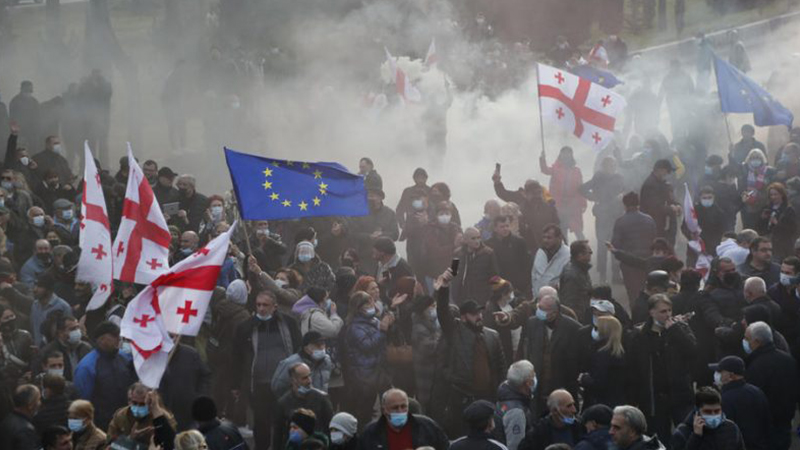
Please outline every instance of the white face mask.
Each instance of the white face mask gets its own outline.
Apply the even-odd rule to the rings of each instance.
[[[345,441],[344,433],[340,431],[333,431],[330,433],[331,441],[332,443],[338,445],[343,444]]]
[[[702,206],[707,208],[713,206],[714,202],[714,200],[713,198],[707,199],[703,198],[700,202]]]
[[[53,368],[55,369],[49,369],[47,370],[47,374],[51,375],[55,375],[63,377],[64,371],[64,369],[62,368],[57,369]]]
[[[20,158],[20,163],[24,166],[28,166],[30,160],[27,156],[25,157]]]
[[[70,331],[68,337],[68,342],[73,345],[75,345],[81,342],[82,337],[82,333],[80,329],[77,329]]]
[[[286,287],[288,283],[285,281],[281,279],[275,279],[274,281],[276,285],[280,288],[284,288]]]
[[[449,214],[445,214],[437,216],[438,222],[441,224],[449,224],[451,220],[451,215]]]
[[[781,273],[780,276],[780,284],[784,286],[788,286],[791,285],[791,281],[793,277],[787,274]]]
[[[53,151],[59,154],[60,156],[62,153],[62,149],[61,144],[55,144],[53,147]]]
[[[44,226],[45,220],[44,216],[34,216],[32,219],[33,226],[40,227]]]
[[[221,218],[223,210],[223,206],[212,206],[210,209],[211,214],[213,218],[217,219]]]
[[[715,372],[714,375],[714,384],[719,387],[723,386],[722,385],[721,374],[720,372]]]
[[[422,200],[418,199],[412,201],[412,207],[416,210],[422,210],[424,206],[424,204]]]
[[[601,337],[597,328],[592,328],[591,335],[592,339],[596,342],[601,340]]]

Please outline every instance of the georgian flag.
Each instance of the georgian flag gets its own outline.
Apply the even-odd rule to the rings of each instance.
[[[129,174],[121,221],[112,250],[114,279],[126,282],[132,282],[140,284],[149,284],[161,274],[168,270],[168,253],[171,237],[166,222],[150,185],[134,157],[129,142],[128,145]]]
[[[110,229],[106,204],[99,174],[87,140],[85,144],[85,165],[81,206],[81,215],[79,241],[81,253],[77,268],[76,280],[92,284],[94,293],[87,306],[87,310],[94,310],[103,306],[112,292],[112,249]]]
[[[688,183],[685,183],[685,192],[683,208],[684,212],[684,222],[691,235],[687,244],[689,248],[693,250],[698,256],[695,269],[702,273],[704,280],[707,276],[710,268],[711,256],[707,254],[703,240],[699,237],[702,230],[698,221],[697,215],[689,188]]]
[[[626,105],[625,99],[611,90],[563,70],[542,64],[538,64],[537,74],[538,78],[538,91],[541,116],[568,130],[595,150],[599,151],[606,147],[613,139],[616,121]]]
[[[413,86],[411,82],[408,78],[404,70],[398,67],[394,58],[385,46],[385,49],[386,56],[390,66],[391,73],[394,74],[397,93],[403,100],[405,102],[419,103],[422,99],[421,93],[417,88]]]

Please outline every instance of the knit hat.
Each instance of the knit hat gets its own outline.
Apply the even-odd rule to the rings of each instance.
[[[199,422],[205,422],[213,420],[217,417],[217,409],[214,401],[212,398],[205,396],[200,396],[195,399],[191,407],[192,419]]]
[[[341,412],[332,417],[330,423],[329,428],[338,430],[351,437],[355,435],[357,431],[358,423],[357,419],[349,413],[345,412]]]
[[[240,279],[238,279],[231,282],[228,286],[226,290],[226,297],[231,301],[239,305],[246,305],[248,297],[246,282]]]
[[[295,411],[291,417],[290,422],[296,425],[303,430],[306,434],[310,436],[314,431],[316,420],[314,417],[305,414],[299,411]]]

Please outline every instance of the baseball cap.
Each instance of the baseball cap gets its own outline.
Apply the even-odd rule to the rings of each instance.
[[[708,367],[715,372],[720,371],[727,371],[733,373],[737,375],[744,375],[745,371],[745,365],[744,361],[740,358],[736,356],[727,356],[723,358],[716,364],[709,364]]]

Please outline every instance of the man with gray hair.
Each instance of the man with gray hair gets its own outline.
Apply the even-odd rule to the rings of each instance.
[[[620,450],[661,450],[665,449],[656,436],[650,437],[646,436],[647,426],[647,422],[642,411],[635,407],[628,405],[619,406],[614,409],[609,432],[613,441]]]
[[[768,399],[772,415],[773,431],[770,436],[770,449],[785,450],[789,448],[791,443],[791,422],[793,418],[798,394],[798,387],[797,383],[798,375],[796,362],[794,358],[788,354],[776,349],[773,340],[772,328],[764,322],[754,322],[747,327],[742,344],[746,355],[745,361],[747,366],[745,377],[750,383],[760,388]]]
[[[533,364],[526,360],[521,360],[512,364],[508,369],[506,380],[499,386],[498,390],[495,414],[497,428],[494,435],[499,439],[504,441],[509,450],[516,450],[520,443],[532,426],[533,418],[531,407],[531,401],[535,393],[538,382]]]
[[[762,305],[769,310],[771,320],[773,324],[780,320],[782,316],[782,310],[780,306],[767,295],[767,287],[765,281],[759,277],[749,277],[744,284],[744,298],[748,305]]]
[[[564,389],[556,389],[548,396],[547,401],[548,414],[537,421],[520,445],[520,449],[527,449],[540,450],[554,444],[566,444],[573,448],[581,439],[585,430],[577,418],[577,405],[572,395]]]
[[[175,223],[180,228],[184,231],[189,230],[197,232],[204,215],[208,207],[208,198],[196,191],[196,182],[193,175],[183,174],[178,177],[176,183],[179,193],[179,209]]]
[[[499,273],[498,265],[494,251],[482,242],[480,232],[477,228],[467,227],[463,234],[461,248],[457,250],[455,255],[460,261],[460,266],[451,287],[451,294],[453,302],[460,305],[469,300],[474,300],[481,306],[485,304],[491,296],[490,279]]]

